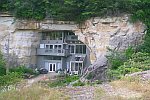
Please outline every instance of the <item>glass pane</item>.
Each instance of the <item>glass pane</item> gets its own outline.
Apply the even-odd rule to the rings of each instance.
[[[71,71],[74,71],[75,69],[75,64],[73,63],[71,63]]]
[[[86,54],[86,45],[84,45],[83,48],[83,54]]]
[[[47,50],[49,47],[49,45],[46,45]]]
[[[79,63],[79,67],[82,67],[82,63]]]
[[[58,49],[61,49],[61,45],[58,45]]]
[[[74,53],[74,46],[71,46],[71,53]]]
[[[53,49],[53,45],[50,45],[50,49]]]
[[[52,64],[50,64],[50,71],[52,71]]]
[[[56,65],[57,64],[53,64],[53,71],[55,71]]]
[[[75,63],[75,71],[78,71],[79,64],[77,63]]]
[[[76,45],[76,53],[79,53],[79,45]]]
[[[54,49],[57,49],[57,45],[54,45]]]

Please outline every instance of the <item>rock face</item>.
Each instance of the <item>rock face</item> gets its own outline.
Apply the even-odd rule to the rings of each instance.
[[[145,33],[145,27],[141,22],[131,23],[129,21],[129,17],[126,15],[119,17],[114,17],[102,19],[97,17],[86,21],[76,32],[75,30],[76,35],[78,35],[80,40],[87,45],[90,51],[90,59],[92,63],[90,70],[87,70],[86,74],[84,75],[85,77],[90,73],[92,74],[95,79],[104,79],[106,66],[107,64],[107,60],[105,56],[106,54],[107,56],[108,51],[107,49],[108,47],[112,49],[121,51],[129,47],[130,46],[135,46],[141,43],[142,40]]]
[[[29,29],[25,30],[17,29],[17,24],[18,24],[13,17],[9,16],[5,16],[7,17],[0,17],[0,47],[5,56],[7,55],[7,49],[8,43],[9,45],[10,59],[10,63],[13,64],[15,65],[13,66],[20,65],[24,65],[35,64],[36,60],[36,49],[39,44],[40,38],[41,38],[41,34],[36,31],[38,30],[31,30]],[[8,42],[9,39],[9,43]]]
[[[9,41],[10,46],[11,60],[16,60],[13,58],[16,58],[18,63],[27,65],[32,64],[36,64],[36,49],[39,45],[40,39],[41,41],[41,36],[40,32],[44,30],[71,30],[75,32],[75,34],[79,36],[79,40],[80,40],[87,45],[90,51],[90,57],[91,63],[96,64],[100,66],[102,66],[106,65],[107,59],[106,60],[105,56],[107,53],[107,47],[118,50],[123,50],[129,46],[133,46],[139,44],[141,41],[145,31],[144,25],[140,22],[132,23],[129,22],[129,17],[125,15],[126,16],[118,17],[104,18],[104,19],[96,17],[86,21],[83,25],[77,25],[72,22],[67,22],[59,21],[58,20],[56,24],[54,21],[46,20],[40,22],[32,21],[15,20],[12,16],[2,16],[1,14],[0,19],[0,47],[3,53],[7,53],[6,52],[7,41],[9,37],[10,43]]]
[[[115,17],[102,19],[97,17],[86,21],[84,25],[80,27],[80,29],[74,32],[79,36],[79,38],[80,40],[86,44],[89,48],[91,52],[91,61],[94,62],[105,55],[106,55],[107,51],[107,47],[117,50],[123,50],[127,48],[129,46],[134,46],[140,43],[144,34],[145,34],[145,29],[144,25],[140,22],[132,23],[129,22],[129,17],[126,15],[125,15],[121,17]]]

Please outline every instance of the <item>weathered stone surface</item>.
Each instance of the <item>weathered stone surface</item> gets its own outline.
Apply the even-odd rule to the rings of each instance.
[[[40,30],[76,30],[77,28],[77,24],[73,23],[74,22],[64,21],[58,21],[48,20],[46,21],[41,21],[40,24]]]
[[[118,50],[123,50],[127,48],[129,46],[134,46],[140,43],[143,37],[145,29],[145,27],[141,22],[131,23],[128,21],[129,19],[128,15],[126,15],[119,17],[115,17],[102,19],[98,17],[88,20],[84,23],[84,28],[76,30],[75,33],[75,34],[79,36],[79,39],[83,42],[89,47],[91,54],[91,61],[92,63],[99,59],[99,62],[100,62],[105,59],[100,59],[102,55],[106,55],[107,51],[107,47]]]
[[[134,77],[138,77],[143,80],[150,80],[150,70],[146,70],[148,71],[138,72],[137,72],[130,74],[125,75],[127,76]]]
[[[129,47],[130,46],[134,46],[140,44],[143,38],[145,31],[145,27],[141,22],[131,23],[129,21],[129,17],[126,15],[119,17],[115,17],[102,19],[97,17],[86,21],[83,26],[82,29],[79,29],[75,31],[75,34],[79,36],[79,40],[80,40],[87,45],[91,53],[90,54],[92,65],[89,67],[93,67],[92,70],[93,71],[88,71],[84,73],[86,74],[82,76],[87,77],[89,73],[93,73],[94,75],[94,79],[99,79],[104,80],[105,78],[104,76],[106,67],[107,65],[107,60],[105,56],[105,54],[106,56],[108,51],[107,49],[108,47],[115,50],[123,50]]]
[[[17,20],[16,27],[16,29],[23,29],[21,30],[29,29],[36,30],[34,29],[39,29],[39,22],[35,21],[28,21],[24,20],[26,21],[22,20]]]
[[[36,48],[39,44],[39,40],[40,42],[41,34],[37,32],[39,31],[33,30],[28,30],[28,28],[35,28],[30,26],[33,25],[31,24],[27,27],[25,27],[23,28],[27,30],[17,30],[18,27],[16,25],[18,24],[14,19],[13,17],[0,17],[0,47],[3,53],[5,54],[7,51],[8,40],[9,38],[9,42],[10,50],[9,48],[10,54],[10,61],[13,62],[17,62],[17,64],[26,65],[33,64],[37,63],[35,61],[36,49]],[[32,24],[34,25],[34,23]],[[20,27],[22,27],[21,25]],[[18,61],[15,61],[16,60]]]
[[[18,61],[23,64],[35,64],[36,58],[35,53],[36,55],[36,48],[38,47],[41,36],[40,32],[44,30],[67,30],[74,31],[77,36],[78,34],[79,40],[80,40],[87,45],[90,51],[90,58],[91,62],[95,64],[94,62],[100,66],[106,65],[107,61],[105,57],[107,53],[107,47],[118,50],[123,50],[129,46],[136,45],[140,43],[145,32],[145,26],[140,22],[132,23],[128,22],[129,18],[126,14],[125,16],[108,18],[103,18],[103,19],[98,17],[85,21],[85,23],[81,26],[69,21],[68,22],[60,21],[46,20],[39,22],[36,21],[14,20],[14,18],[10,16],[0,16],[0,45],[1,49],[5,54],[6,52],[7,39],[9,36],[10,42],[10,53],[17,56],[18,57]]]

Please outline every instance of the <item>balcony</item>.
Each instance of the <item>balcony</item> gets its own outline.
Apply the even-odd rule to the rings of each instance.
[[[43,44],[63,44],[63,41],[61,40],[41,40],[40,43]]]
[[[68,56],[69,54],[68,50],[62,49],[48,49],[44,48],[40,48],[38,49],[37,50],[37,55],[45,55],[58,56]]]
[[[74,35],[71,35],[66,37],[66,41],[78,41],[78,36]]]

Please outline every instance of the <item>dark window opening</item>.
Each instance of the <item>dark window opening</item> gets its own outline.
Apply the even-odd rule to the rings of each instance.
[[[45,56],[45,60],[61,60],[61,57],[55,56]]]
[[[71,64],[71,71],[80,71],[82,69],[83,65],[83,63],[73,62]]]
[[[76,53],[82,54],[86,54],[86,46],[84,45],[76,45]]]
[[[73,45],[69,45],[69,49],[70,53],[75,53],[75,46]]]
[[[84,57],[75,57],[75,61],[83,61],[84,59]]]
[[[42,35],[42,39],[45,40],[62,40],[62,36],[63,32],[59,31],[53,31],[51,32],[43,32]]]

